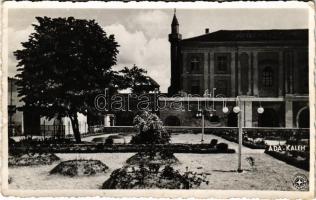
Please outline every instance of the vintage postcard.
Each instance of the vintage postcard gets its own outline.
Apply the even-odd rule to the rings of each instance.
[[[76,196],[202,198],[295,198],[312,199],[315,194],[315,88],[314,65],[315,53],[314,4],[310,2],[237,2],[232,3],[200,2],[87,2],[83,3],[57,2],[3,2],[2,7],[2,66],[1,70],[2,140],[2,195],[27,197],[38,196]]]

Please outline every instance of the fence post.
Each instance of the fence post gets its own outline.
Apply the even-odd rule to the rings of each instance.
[[[44,128],[43,132],[44,140],[46,139],[45,130],[45,122],[46,120],[44,118]]]
[[[55,140],[55,119],[53,122],[53,137]]]
[[[70,121],[68,121],[68,135],[70,135]]]

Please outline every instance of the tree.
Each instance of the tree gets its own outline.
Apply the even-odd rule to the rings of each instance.
[[[119,85],[122,89],[131,88],[133,93],[137,93],[137,94],[145,92],[146,93],[153,91],[157,88],[159,88],[159,84],[153,80],[153,79],[148,76],[146,76],[147,71],[134,65],[131,69],[124,67],[124,69],[120,71],[119,71],[122,75],[121,81]]]
[[[113,35],[108,36],[102,28],[93,20],[86,20],[76,19],[72,17],[62,18],[36,17],[38,24],[33,24],[35,31],[29,37],[28,41],[22,43],[23,48],[14,52],[18,62],[17,66],[19,73],[17,76],[19,79],[17,83],[19,95],[25,104],[21,110],[36,109],[40,111],[41,115],[49,118],[56,117],[60,118],[65,116],[69,117],[71,121],[76,142],[81,142],[77,113],[87,114],[87,112],[94,110],[93,103],[93,98],[106,88],[114,88],[114,79],[111,77],[117,77],[117,73],[111,70],[111,67],[116,64],[118,51],[117,49],[118,45]]]
[[[165,144],[169,143],[170,139],[170,135],[165,128],[162,121],[160,119],[156,114],[145,111],[144,111],[139,115],[135,116],[133,123],[135,128],[138,129],[138,134],[132,137],[131,143],[138,144]]]

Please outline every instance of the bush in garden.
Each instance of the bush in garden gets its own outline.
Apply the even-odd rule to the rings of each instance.
[[[14,147],[16,145],[16,141],[14,139],[10,138],[9,137],[8,145],[9,143],[9,147]]]
[[[166,177],[166,178],[170,179],[174,178],[173,175],[174,175],[174,171],[172,167],[168,165],[166,166],[165,167],[162,172],[162,176]]]
[[[145,189],[153,188],[176,189],[183,189],[198,188],[202,183],[209,184],[204,173],[199,174],[195,172],[187,171],[182,174],[178,170],[174,170],[172,166],[166,165],[161,171],[157,170],[152,170],[144,165],[140,165],[138,168],[134,167],[124,167],[120,169],[114,170],[109,179],[104,182],[101,189]]]
[[[228,149],[228,144],[224,143],[220,143],[216,145],[216,148],[220,151],[226,152]]]
[[[161,165],[167,164],[174,163],[178,162],[172,151],[162,148],[155,146],[161,144],[168,144],[170,140],[170,135],[164,127],[162,122],[156,114],[145,111],[140,114],[136,116],[133,121],[134,127],[139,131],[136,135],[132,137],[131,142],[133,144],[144,144],[149,148],[145,148],[146,150],[138,153],[127,160],[127,164],[133,164],[142,163],[146,164],[150,163],[154,161],[162,163]]]
[[[166,149],[157,149],[153,147],[146,151],[139,152],[127,159],[126,163],[130,165],[140,165],[138,164],[150,165],[154,163],[157,164],[161,165],[161,166],[169,164],[174,164],[179,163],[179,160],[175,157],[173,153]]]
[[[72,160],[64,161],[59,164],[50,171],[50,174],[60,174],[66,176],[74,177],[75,176],[89,176],[94,175],[100,173],[105,173],[108,168],[105,164],[98,160],[87,160],[81,159],[83,160]]]
[[[246,158],[246,160],[249,164],[254,172],[255,168],[256,170],[255,165],[255,159],[252,157],[250,156]]]
[[[8,159],[8,165],[11,166],[22,166],[41,165],[49,165],[56,161],[58,161],[61,159],[54,154],[48,153],[29,153],[27,154],[22,154],[10,155]]]
[[[170,135],[166,130],[164,127],[162,122],[156,114],[145,111],[135,117],[133,121],[134,127],[138,130],[138,134],[132,137],[131,142],[133,144],[164,144],[169,143],[170,139]]]
[[[216,146],[218,142],[218,140],[216,139],[212,139],[210,143],[210,145],[212,148]]]
[[[112,145],[114,142],[113,138],[108,138],[105,140],[105,144],[110,145]]]

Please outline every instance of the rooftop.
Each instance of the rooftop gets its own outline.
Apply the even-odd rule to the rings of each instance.
[[[183,38],[182,42],[188,42],[192,41],[201,42],[213,42],[236,41],[264,41],[268,40],[272,41],[283,40],[293,41],[298,40],[308,41],[308,29],[275,29],[273,30],[221,30],[214,32],[205,34],[195,37],[184,39]]]

